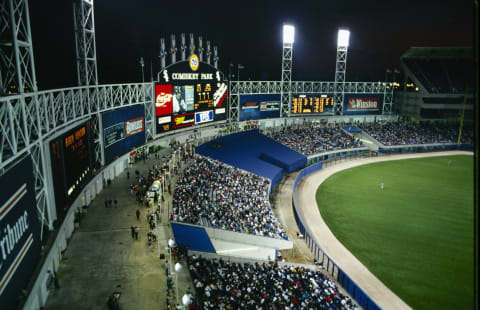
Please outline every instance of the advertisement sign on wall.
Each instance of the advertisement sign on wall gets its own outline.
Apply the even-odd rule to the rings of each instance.
[[[145,143],[145,130],[144,109],[144,105],[134,105],[134,106],[123,108],[108,112],[102,114],[102,122],[104,130],[103,139],[104,137],[104,145],[105,163],[107,164],[113,160],[118,156],[128,152],[133,148]]]
[[[257,119],[268,118],[272,118],[279,117],[280,113],[280,101],[281,99],[279,94],[259,94],[257,95],[240,95],[240,104],[239,117],[240,121]]]
[[[162,85],[155,85],[155,101],[156,115],[158,116],[171,114],[173,111],[173,89],[172,84],[164,84]]]
[[[359,114],[381,114],[383,105],[383,94],[344,94],[344,114],[350,115]]]
[[[40,257],[41,248],[40,235],[41,228],[37,215],[32,162],[31,157],[27,156],[23,160],[0,176],[0,294],[0,304],[3,309],[16,309],[18,297],[32,276]]]
[[[213,116],[213,112],[211,109],[210,111],[206,111],[198,112],[195,113],[195,124],[199,124],[207,122],[213,121],[214,117]]]
[[[179,128],[191,126],[195,124],[195,113],[188,113],[190,114],[176,115],[173,118],[173,127],[175,128]]]

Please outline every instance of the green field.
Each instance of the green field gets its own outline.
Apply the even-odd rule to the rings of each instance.
[[[364,265],[395,293],[414,309],[473,309],[473,256],[473,156],[457,155],[393,161],[369,164],[342,171],[331,176],[317,189],[316,198],[322,216],[333,233]],[[379,188],[383,181],[384,189]]]

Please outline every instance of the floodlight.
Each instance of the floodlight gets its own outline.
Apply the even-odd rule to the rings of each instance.
[[[186,294],[182,297],[182,301],[183,305],[187,306],[188,305],[191,303],[191,297],[187,294]]]
[[[341,47],[348,47],[349,43],[349,38],[350,34],[349,30],[341,29],[340,28],[338,32],[338,36],[337,47],[343,46]]]
[[[179,263],[176,263],[174,266],[174,268],[177,273],[181,271],[183,266]]]
[[[283,43],[292,44],[294,43],[294,35],[295,29],[293,25],[288,25],[284,24],[283,27]]]

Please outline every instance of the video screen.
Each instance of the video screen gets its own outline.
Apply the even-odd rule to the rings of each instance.
[[[194,111],[194,89],[193,85],[184,85],[180,86],[173,86],[173,113],[184,113]]]

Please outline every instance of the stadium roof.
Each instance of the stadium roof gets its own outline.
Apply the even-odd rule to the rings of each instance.
[[[473,47],[410,47],[401,57],[401,59],[409,58],[412,59],[473,59]]]

